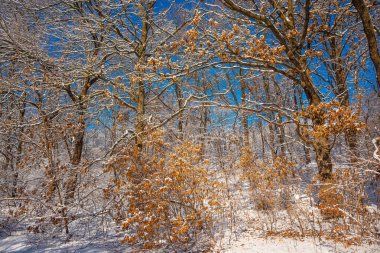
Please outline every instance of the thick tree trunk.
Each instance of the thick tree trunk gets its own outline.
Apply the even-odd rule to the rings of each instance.
[[[74,146],[71,159],[71,165],[73,166],[70,170],[68,179],[65,183],[64,205],[71,204],[75,196],[75,192],[77,188],[79,171],[77,167],[81,163],[84,140],[85,132],[85,128],[84,109],[80,103],[78,123],[79,129],[76,135],[75,134]],[[65,233],[69,235],[69,228],[68,226],[69,222],[67,216],[67,209],[62,209],[62,216],[64,217],[64,221]]]
[[[142,136],[145,129],[144,114],[145,116],[145,95],[144,82],[140,81],[138,84],[137,104],[136,119],[136,144],[139,149],[142,150],[143,146],[143,136]]]
[[[305,163],[308,164],[312,163],[311,162],[311,156],[309,148],[307,146],[303,146],[304,148]]]
[[[332,177],[331,149],[328,137],[324,136],[316,136],[314,139],[313,146],[315,153],[316,157],[316,161],[321,179],[322,181],[326,181]],[[316,106],[321,105],[322,101],[317,91],[314,87],[311,81],[312,79],[310,72],[305,65],[304,61],[301,65],[306,71],[300,73],[301,85],[307,97],[310,104]],[[316,126],[325,124],[323,119],[314,119],[312,124]]]
[[[366,5],[364,0],[352,0],[352,3],[357,11],[362,22],[362,23],[367,40],[368,44],[369,51],[371,59],[375,67],[377,84],[378,84],[379,91],[380,93],[380,53],[379,55],[377,40],[374,26],[371,20],[371,17],[368,9]]]
[[[351,164],[353,164],[353,166],[356,162],[357,164],[359,153],[357,145],[357,135],[355,131],[349,131],[345,133],[345,139],[350,151],[349,155]]]
[[[329,138],[324,136],[317,136],[319,137],[315,137],[315,139],[313,143],[313,147],[315,152],[316,157],[316,161],[321,179],[323,181],[324,181],[331,178],[332,176],[332,170],[331,153],[331,149],[329,141]]]
[[[75,191],[77,187],[78,174],[78,170],[77,166],[79,165],[81,161],[84,141],[85,131],[84,118],[83,120],[82,114],[79,118],[78,122],[79,128],[78,132],[75,136],[73,152],[72,151],[71,163],[73,167],[70,171],[68,180],[66,182],[65,191],[66,189],[65,196],[65,203],[66,205],[70,203],[74,198],[75,194]]]
[[[328,137],[320,136],[314,141],[313,145],[316,156],[316,162],[319,170],[319,174],[321,178],[322,181],[325,181],[332,178],[332,165],[330,151],[330,146],[329,142]]]

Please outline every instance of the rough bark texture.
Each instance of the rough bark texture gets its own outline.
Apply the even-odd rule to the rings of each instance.
[[[331,178],[332,176],[332,165],[330,151],[330,147],[328,137],[320,137],[314,142],[313,146],[316,154],[316,162],[319,170],[319,174],[322,180],[323,181],[324,181]]]
[[[328,137],[322,136],[316,136],[313,143],[313,147],[315,152],[316,157],[316,161],[321,179],[324,181],[331,178],[332,176],[331,150],[331,149]],[[309,71],[306,66],[302,66],[302,69],[306,69],[306,71],[300,74],[301,80],[301,85],[306,94],[306,96],[310,104],[315,106],[319,105],[322,101],[314,87],[311,81],[312,79]],[[322,125],[325,123],[321,120],[317,119],[313,121],[313,125]]]
[[[378,85],[379,91],[380,93],[380,53],[379,55],[377,40],[374,26],[371,20],[371,16],[367,7],[364,0],[352,0],[352,3],[357,11],[362,22],[362,23],[367,40],[370,56],[375,68],[376,72],[376,80]]]
[[[71,159],[71,163],[73,167],[70,172],[68,180],[66,181],[65,194],[65,203],[66,205],[70,203],[74,198],[75,192],[77,186],[78,174],[78,170],[77,166],[80,164],[82,156],[82,152],[83,148],[85,132],[85,127],[84,120],[82,116],[79,116],[78,124],[79,128],[78,132],[75,136],[74,139],[75,138],[73,150]]]
[[[144,66],[146,62],[147,54],[146,49],[147,51],[148,37],[150,28],[149,17],[151,11],[155,4],[155,1],[151,1],[145,7],[141,2],[141,18],[142,22],[140,42],[138,48],[137,46],[136,54],[138,57],[138,65]],[[141,151],[143,147],[143,135],[145,128],[145,123],[144,119],[145,111],[145,85],[144,80],[140,80],[138,83],[136,98],[136,102],[137,104],[135,129],[136,133],[136,145]]]

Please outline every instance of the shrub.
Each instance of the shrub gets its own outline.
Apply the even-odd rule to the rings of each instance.
[[[154,132],[146,138],[142,149],[136,146],[124,150],[122,156],[113,163],[118,167],[125,167],[117,186],[125,192],[127,208],[126,217],[121,225],[127,232],[123,242],[140,245],[146,248],[158,247],[168,243],[187,243],[197,239],[198,234],[207,230],[212,226],[214,209],[219,206],[220,200],[217,196],[219,183],[210,179],[206,169],[207,161],[201,160],[201,147],[190,142],[186,141],[172,151],[168,150],[168,145],[163,141],[163,132]]]
[[[252,196],[256,209],[261,210],[270,210],[276,207],[286,207],[290,198],[287,186],[293,181],[297,179],[295,167],[295,163],[285,157],[276,157],[272,165],[259,160],[255,160],[251,149],[243,147],[240,161],[240,165],[243,169],[243,178],[249,181],[252,192]]]

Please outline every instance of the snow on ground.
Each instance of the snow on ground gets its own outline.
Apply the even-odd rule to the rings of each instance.
[[[319,242],[311,239],[303,240],[303,241],[292,239],[277,239],[272,238],[268,239],[260,238],[243,238],[235,242],[228,248],[221,252],[230,253],[238,252],[245,253],[263,253],[286,252],[293,253],[291,252],[308,253],[323,253],[334,252],[338,253],[342,252],[348,252],[352,253],[357,252],[363,252],[370,253],[380,252],[375,246],[359,246],[355,247],[345,248],[341,245]]]
[[[222,231],[224,237],[218,240],[214,249],[209,252],[224,253],[302,253],[380,253],[380,246],[376,245],[366,245],[345,247],[341,244],[330,241],[324,239],[312,238],[297,239],[293,238],[267,237],[260,227],[265,222],[262,217],[258,217],[258,213],[248,207],[245,211],[241,210],[236,218],[237,223],[231,236],[229,229]],[[115,230],[111,228],[107,233],[101,233],[92,237],[82,237],[78,236],[71,238],[69,242],[65,242],[62,238],[48,239],[40,234],[35,234],[19,231],[9,236],[4,235],[0,237],[0,253],[4,252],[39,253],[51,253],[82,252],[86,253],[109,252],[142,252],[119,242],[123,237],[123,232],[118,229]],[[175,251],[162,249],[150,252],[158,252],[166,253]],[[192,252],[203,252],[201,251],[193,250]]]
[[[270,237],[266,238],[256,236],[246,232],[238,239],[222,245],[219,245],[211,252],[226,253],[312,253],[375,253],[380,252],[380,248],[376,245],[353,246],[346,248],[343,245],[309,238],[302,240]],[[120,245],[118,241],[114,239],[93,241],[75,241],[64,244],[51,242],[38,244],[33,243],[26,235],[18,235],[16,236],[11,236],[0,239],[0,252],[9,252],[30,253],[37,252],[46,253],[55,252],[59,253],[74,252],[94,253],[103,252],[131,252],[129,248],[125,245]],[[170,252],[161,250],[158,252]]]
[[[215,250],[215,252],[224,253],[375,253],[380,252],[380,249],[378,245],[366,245],[345,247],[341,244],[330,241],[320,241],[316,238],[297,239],[268,237],[266,238],[257,236],[253,233],[246,232],[239,238],[233,241],[229,244],[218,246]]]
[[[215,248],[210,252],[223,253],[316,253],[380,253],[380,245],[366,245],[346,247],[339,243],[316,238],[307,238],[303,239],[272,237],[266,237],[263,228],[271,226],[271,218],[264,215],[256,210],[250,198],[248,189],[249,187],[244,181],[243,185],[237,178],[235,183],[242,188],[237,187],[230,198],[234,201],[235,221],[232,236],[228,221],[222,227]],[[90,253],[103,252],[142,252],[120,243],[120,241],[123,237],[123,233],[114,223],[110,223],[105,231],[99,231],[86,236],[80,236],[79,232],[66,243],[59,235],[54,239],[52,238],[48,239],[42,235],[18,231],[14,231],[12,235],[8,236],[0,233],[0,253],[5,252],[32,252],[53,253],[78,252]],[[308,212],[312,211],[317,213],[319,209],[315,210],[310,205],[311,202],[302,191],[294,195],[296,210],[304,209]],[[289,224],[283,211],[276,212],[276,220],[275,224],[278,228]],[[161,249],[148,252],[158,252],[166,253],[175,251],[168,249]],[[97,222],[95,220],[88,226],[94,228],[98,227]],[[205,252],[194,249],[189,252]]]
[[[125,245],[121,245],[118,240],[116,240],[113,238],[105,239],[101,239],[94,241],[78,240],[67,243],[63,243],[60,241],[49,241],[37,242],[33,240],[27,235],[17,235],[13,236],[10,236],[0,239],[0,252],[10,252],[27,253],[31,252],[46,253],[50,253],[82,252],[86,253],[115,252],[126,252],[127,246]]]

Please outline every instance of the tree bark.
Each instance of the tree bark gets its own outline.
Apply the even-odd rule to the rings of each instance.
[[[12,197],[16,197],[17,196],[18,188],[18,179],[19,175],[18,171],[20,164],[22,154],[23,150],[23,143],[22,139],[21,139],[24,132],[25,127],[23,126],[20,129],[20,131],[18,141],[16,157],[16,163],[14,167],[13,178],[13,182]],[[20,123],[22,126],[24,122],[26,104],[23,101],[22,106],[22,107],[20,110]]]
[[[142,135],[144,131],[145,127],[144,119],[145,111],[145,94],[144,83],[143,81],[139,81],[138,86],[137,102],[136,121],[136,144],[139,149],[142,150],[143,146],[143,137]]]
[[[263,130],[262,122],[261,118],[258,123],[259,125],[260,133],[261,141],[261,145],[262,151],[261,149],[262,156],[262,160],[264,161],[266,160],[265,149],[265,142]]]
[[[330,146],[329,142],[328,137],[321,136],[316,139],[313,144],[314,150],[316,154],[316,161],[320,176],[322,181],[325,181],[331,179],[332,175],[332,165],[330,151]]]
[[[77,167],[80,163],[82,158],[83,144],[84,144],[85,128],[84,115],[80,115],[78,121],[78,125],[79,129],[77,133],[74,137],[75,138],[74,142],[74,146],[71,159],[71,164],[74,168],[70,168],[69,177],[67,181],[66,180],[65,195],[65,203],[66,205],[70,203],[74,198],[75,192],[77,186],[78,176],[78,169]]]
[[[379,91],[378,95],[380,95],[380,55],[378,50],[378,46],[376,36],[374,25],[373,25],[369,11],[366,5],[364,0],[352,0],[352,3],[357,11],[362,22],[363,28],[367,39],[370,56],[375,68],[376,74],[376,80],[378,85]]]
[[[247,147],[250,145],[249,136],[249,125],[248,118],[247,114],[243,112],[242,124],[243,128],[244,136],[244,146]],[[246,91],[246,86],[245,81],[242,80],[240,83],[241,93],[241,105],[244,107],[246,107],[247,102]],[[240,68],[240,76],[242,76],[242,72]]]
[[[280,145],[280,156],[285,156],[286,152],[285,134],[285,130],[283,125],[282,124],[282,119],[281,115],[277,115],[277,122],[279,125],[276,129],[277,134]]]
[[[181,107],[182,109],[184,104],[182,91],[178,83],[175,83],[175,91],[177,99],[178,107],[180,111]],[[177,128],[178,126],[178,131],[179,139],[182,140],[183,140],[183,114],[181,111],[180,114],[178,116],[178,123]]]
[[[203,160],[205,156],[206,143],[206,139],[205,136],[207,132],[207,128],[208,124],[209,116],[208,117],[209,110],[207,106],[203,106],[201,107],[200,126],[200,131],[201,139],[200,137],[201,145],[201,155],[202,153],[201,159]],[[202,81],[201,83],[204,94],[207,94],[207,86],[205,81]]]
[[[329,138],[325,136],[316,136],[313,142],[313,146],[315,153],[316,157],[316,161],[321,179],[323,181],[329,180],[332,176],[331,150],[330,144],[329,142]],[[301,85],[305,93],[310,105],[318,106],[322,101],[319,95],[311,82],[312,78],[309,71],[305,65],[305,62],[301,66],[305,71],[300,73]],[[326,123],[322,119],[316,118],[318,119],[313,120],[313,125],[317,126]]]
[[[141,14],[142,25],[141,32],[141,36],[139,40],[139,46],[137,47],[136,54],[138,56],[138,60],[137,65],[144,66],[146,62],[147,53],[146,51],[148,42],[148,38],[150,27],[150,23],[149,13],[155,5],[155,1],[151,1],[145,7],[141,1],[140,6],[142,11]],[[145,122],[144,118],[145,112],[145,85],[144,80],[139,80],[137,90],[138,93],[136,97],[137,97],[136,120],[135,126],[136,136],[136,144],[140,151],[143,149],[143,135],[145,128]]]

